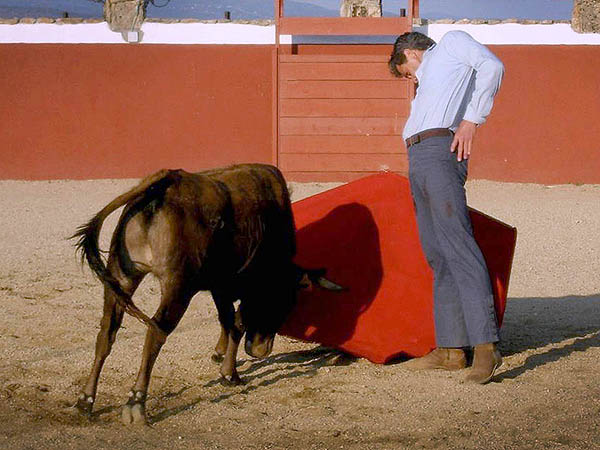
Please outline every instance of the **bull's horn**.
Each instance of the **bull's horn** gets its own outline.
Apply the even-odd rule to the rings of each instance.
[[[336,291],[342,291],[347,289],[333,282],[322,276],[317,278],[317,282],[319,286],[327,290]]]

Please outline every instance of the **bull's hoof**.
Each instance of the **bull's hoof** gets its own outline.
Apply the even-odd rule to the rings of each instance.
[[[148,425],[145,412],[145,405],[146,395],[142,392],[132,392],[130,394],[130,400],[122,407],[121,416],[122,422],[126,425]]]
[[[222,375],[221,379],[223,384],[227,386],[234,386],[243,385],[244,383],[237,373],[233,373],[232,375]]]
[[[211,357],[211,360],[215,363],[220,363],[224,360],[224,356],[223,355],[216,352],[214,352]]]
[[[89,418],[92,416],[92,411],[94,403],[94,398],[83,393],[81,393],[75,406],[76,410],[81,414]]]

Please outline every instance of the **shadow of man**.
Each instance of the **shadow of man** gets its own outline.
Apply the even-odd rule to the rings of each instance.
[[[566,357],[575,352],[584,351],[592,347],[600,347],[600,294],[589,296],[568,296],[556,298],[529,298],[511,299],[508,303],[507,313],[502,330],[501,348],[503,355],[508,356],[524,353],[528,355],[522,364],[498,374],[497,381],[514,378],[528,371]]]

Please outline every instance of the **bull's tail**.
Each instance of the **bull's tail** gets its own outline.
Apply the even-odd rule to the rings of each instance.
[[[137,186],[116,198],[95,215],[89,222],[79,227],[71,239],[77,239],[76,247],[81,256],[82,264],[86,261],[93,272],[103,284],[108,285],[116,294],[117,303],[129,314],[149,326],[156,328],[156,324],[134,304],[130,294],[124,291],[119,282],[107,267],[101,255],[98,242],[101,228],[104,221],[110,214],[120,207],[130,202],[134,202],[145,197],[156,197],[159,193],[163,193],[168,186],[172,184],[174,177],[170,176],[175,172],[164,169],[143,179]]]

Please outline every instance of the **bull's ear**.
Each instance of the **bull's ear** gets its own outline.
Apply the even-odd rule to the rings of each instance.
[[[298,283],[298,287],[301,289],[305,290],[312,291],[313,284],[308,274],[309,273],[304,273]]]
[[[348,289],[333,282],[322,276],[316,280],[316,281],[318,285],[324,289],[332,291],[343,291]]]

